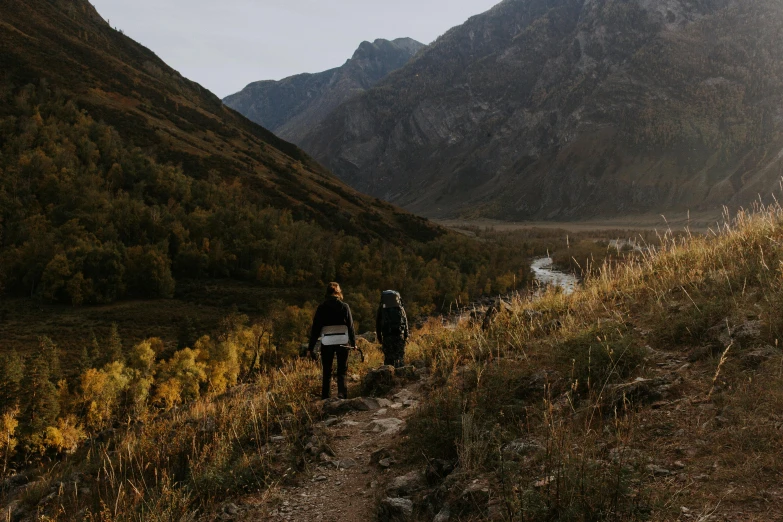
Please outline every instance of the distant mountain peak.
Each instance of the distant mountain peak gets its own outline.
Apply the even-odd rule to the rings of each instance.
[[[332,110],[378,83],[392,72],[402,67],[426,45],[409,38],[399,38],[394,40],[378,39],[372,42],[366,41],[360,43],[353,55],[341,67],[314,74],[300,74],[278,81],[261,81],[252,83],[239,92],[225,98],[224,103],[259,124],[274,132],[279,136],[295,143],[313,127],[319,124]]]

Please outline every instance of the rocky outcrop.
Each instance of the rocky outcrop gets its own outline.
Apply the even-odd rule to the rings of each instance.
[[[392,72],[404,66],[424,45],[407,37],[392,41],[382,39],[362,43],[351,58],[341,67],[315,74],[301,74],[278,81],[263,81],[252,83],[239,92],[225,98],[224,103],[283,138],[297,144],[309,130],[318,124],[333,110],[342,103],[369,89]]]
[[[362,95],[343,104],[298,143],[356,188],[430,217],[474,217],[566,219],[672,209],[711,210],[726,204],[745,204],[776,189],[783,161],[783,41],[777,36],[783,26],[783,11],[775,0],[707,0],[696,2],[681,0],[508,0],[445,34],[404,67]]]

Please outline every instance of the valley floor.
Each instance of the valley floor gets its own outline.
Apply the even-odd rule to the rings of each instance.
[[[625,230],[657,230],[664,234],[668,229],[675,231],[683,231],[688,229],[694,232],[706,232],[710,229],[716,229],[725,221],[720,212],[675,212],[659,214],[645,214],[622,216],[607,218],[597,218],[581,221],[505,221],[489,219],[434,219],[436,223],[451,229],[460,230],[475,228],[491,228],[498,232],[511,232],[530,228],[545,229],[559,229],[574,233],[583,232]]]

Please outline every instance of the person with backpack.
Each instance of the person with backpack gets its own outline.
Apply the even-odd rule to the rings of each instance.
[[[333,282],[328,284],[326,291],[326,300],[317,308],[311,329],[308,351],[311,357],[315,358],[314,351],[317,340],[321,337],[321,358],[323,371],[322,386],[322,399],[328,399],[330,395],[331,381],[333,362],[336,354],[337,360],[337,382],[339,399],[346,399],[348,394],[345,380],[349,348],[356,348],[356,343],[353,319],[349,305],[343,301],[343,295],[339,284]]]
[[[406,344],[409,334],[409,327],[407,318],[400,294],[392,290],[386,290],[381,295],[381,302],[378,309],[376,320],[376,332],[378,340],[382,345],[382,350],[384,354],[384,364],[393,366],[397,368],[404,366],[404,356]]]

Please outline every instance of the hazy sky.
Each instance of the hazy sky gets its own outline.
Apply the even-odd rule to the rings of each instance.
[[[501,0],[155,0],[91,0],[101,15],[115,27],[152,50],[166,62],[185,76],[205,86],[221,97],[236,92],[252,81],[281,78],[303,72],[317,72],[341,65],[363,41],[384,38],[410,37],[427,44],[449,29],[490,8]]]

